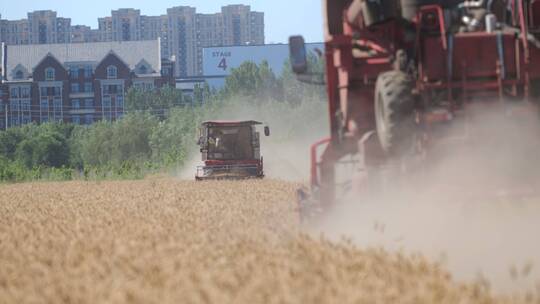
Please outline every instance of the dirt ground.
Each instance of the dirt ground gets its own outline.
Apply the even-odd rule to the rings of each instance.
[[[171,179],[149,179],[141,181],[34,183],[0,186],[0,303],[540,303],[535,293],[493,297],[486,284],[457,283],[440,265],[430,262],[420,255],[409,256],[399,252],[389,253],[381,249],[363,249],[349,241],[329,241],[322,237],[308,236],[302,233],[294,208],[294,183],[271,180],[238,182],[194,182]]]

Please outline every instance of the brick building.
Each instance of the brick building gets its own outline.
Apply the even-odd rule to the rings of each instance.
[[[1,86],[3,98],[0,104],[0,129],[33,122],[41,123],[53,120],[78,124],[89,124],[101,119],[112,120],[121,117],[124,113],[125,94],[128,88],[133,86],[147,90],[161,87],[167,84],[174,86],[174,74],[172,70],[172,63],[161,59],[159,39],[147,41],[111,42],[64,44],[17,45],[3,47],[1,69],[3,82]]]

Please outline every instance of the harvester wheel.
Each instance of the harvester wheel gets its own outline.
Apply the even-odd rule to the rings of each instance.
[[[412,78],[402,71],[389,71],[380,74],[377,79],[375,91],[375,112],[377,132],[379,140],[384,151],[390,156],[402,155],[412,150],[414,143],[415,129],[414,98],[412,94],[413,84]]]

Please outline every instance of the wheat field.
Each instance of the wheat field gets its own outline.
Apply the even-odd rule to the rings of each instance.
[[[156,178],[138,181],[33,183],[0,186],[0,303],[540,303],[534,294],[493,296],[485,284],[458,283],[439,265],[430,262],[420,255],[409,256],[399,253],[388,253],[381,249],[361,249],[347,241],[333,242],[305,235],[299,225],[294,203],[295,184],[271,180],[235,182],[195,182]]]

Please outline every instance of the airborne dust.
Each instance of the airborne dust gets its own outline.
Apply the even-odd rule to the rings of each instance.
[[[540,165],[539,161],[540,141],[538,117],[530,113],[521,116],[510,109],[494,109],[490,107],[479,106],[471,109],[468,118],[445,127],[437,133],[449,139],[433,150],[431,164],[401,178],[395,178],[399,173],[388,173],[383,179],[386,186],[366,194],[348,193],[339,206],[319,224],[311,228],[314,233],[323,233],[334,238],[348,237],[361,246],[381,246],[386,249],[413,253],[418,252],[444,264],[458,280],[485,282],[497,292],[507,292],[531,290],[540,285],[540,243],[537,238],[540,227]]]

